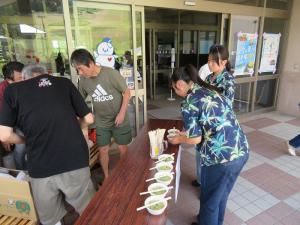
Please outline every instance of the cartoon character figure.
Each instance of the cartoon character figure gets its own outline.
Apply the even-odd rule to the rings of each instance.
[[[115,66],[115,60],[117,57],[114,53],[114,48],[112,44],[112,40],[109,38],[104,38],[101,43],[99,43],[97,47],[97,51],[94,51],[94,55],[96,59],[96,64],[103,66],[114,68]]]

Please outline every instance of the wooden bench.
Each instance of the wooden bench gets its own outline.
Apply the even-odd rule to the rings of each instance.
[[[95,164],[99,162],[99,156],[98,147],[96,144],[90,148],[89,161],[89,165],[91,169]]]
[[[30,220],[26,219],[19,218],[10,216],[2,215],[0,215],[0,224],[3,225],[36,225],[36,223]]]

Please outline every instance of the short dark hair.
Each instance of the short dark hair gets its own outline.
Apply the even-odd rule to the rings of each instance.
[[[71,64],[72,65],[82,65],[89,66],[90,62],[93,61],[91,62],[95,63],[95,61],[93,57],[90,52],[85,49],[76,49],[71,55],[71,60],[70,58]]]
[[[12,62],[10,62],[6,64],[2,67],[2,71],[3,73],[4,79],[14,80],[14,74],[15,70],[17,72],[22,72],[23,67],[24,69],[24,64],[20,62],[14,61]]]

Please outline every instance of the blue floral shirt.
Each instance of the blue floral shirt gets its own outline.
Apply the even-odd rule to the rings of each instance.
[[[200,151],[201,161],[202,166],[208,166],[217,164],[228,161],[231,161],[245,155],[249,152],[249,146],[246,138],[239,124],[231,107],[225,99],[224,97],[215,92],[199,86],[198,84],[194,84],[184,101],[182,102],[181,109],[184,125],[188,138],[192,138],[202,136],[201,143],[196,145],[196,150]]]
[[[234,100],[235,88],[235,84],[233,75],[226,70],[222,70],[224,71],[220,74],[213,80],[213,74],[208,75],[205,80],[205,82],[217,87],[221,90],[221,94],[225,97],[226,97],[228,102],[232,107]]]

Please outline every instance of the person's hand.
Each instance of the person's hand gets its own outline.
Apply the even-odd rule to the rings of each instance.
[[[186,132],[187,131],[183,130],[179,132],[179,135],[182,136],[186,136]]]
[[[12,149],[11,148],[11,144],[6,142],[2,142],[2,144],[3,148],[7,151],[11,151]]]
[[[123,123],[125,116],[125,114],[121,113],[119,113],[116,117],[115,121],[115,125],[118,126]]]
[[[184,141],[184,136],[183,136],[178,135],[174,136],[169,137],[171,136],[168,137],[168,142],[174,145],[183,143]]]

